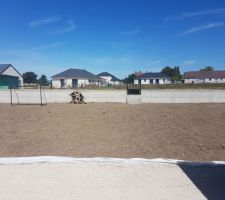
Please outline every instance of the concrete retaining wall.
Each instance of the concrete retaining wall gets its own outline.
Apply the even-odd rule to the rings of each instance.
[[[130,96],[127,97],[125,90],[81,90],[81,91],[85,98],[85,102],[104,102],[131,103],[225,103],[225,90],[180,90],[182,89],[177,90],[173,90],[142,90],[142,95],[138,97]],[[68,103],[71,99],[69,95],[73,90],[60,90],[54,89],[56,90],[45,90],[45,95],[47,99],[48,103]],[[40,103],[40,94],[38,90],[25,89],[27,90],[16,90],[16,91],[21,103]],[[10,103],[10,90],[0,90],[0,103]],[[13,100],[15,104],[17,101],[16,94],[14,91],[13,94]]]
[[[103,90],[105,91],[99,90],[81,90],[81,92],[84,96],[86,102],[111,102],[126,103],[126,91],[124,90]],[[27,90],[20,89],[22,90],[17,90],[12,92],[13,96],[13,102],[16,103],[18,98],[16,96],[17,94],[21,103],[40,103],[40,92],[37,88],[36,90],[30,89],[25,89]],[[68,95],[74,91],[72,90],[66,90],[62,89],[58,90],[56,89],[52,89],[54,90],[44,90],[44,93],[46,97],[48,103],[67,103],[71,101],[71,97]],[[10,91],[8,90],[0,90],[0,103],[10,103]]]
[[[224,103],[225,101],[225,90],[198,90],[200,89],[192,90],[189,89],[185,90],[178,89],[176,90],[142,90],[142,103]]]

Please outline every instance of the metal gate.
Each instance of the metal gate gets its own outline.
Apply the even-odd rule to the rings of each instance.
[[[127,95],[141,95],[141,84],[139,81],[139,84],[135,84],[127,83]]]

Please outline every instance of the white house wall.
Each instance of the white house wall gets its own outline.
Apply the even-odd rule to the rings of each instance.
[[[9,67],[1,74],[3,75],[7,75],[11,76],[18,77],[18,78],[20,82],[20,86],[23,86],[23,78],[14,68],[10,66],[11,67]]]
[[[221,78],[215,79],[212,78],[211,80],[209,79],[185,79],[184,83],[225,83],[225,78],[222,78],[222,81]]]
[[[152,84],[156,84],[156,80],[157,79],[153,78],[153,83],[150,83],[150,79],[141,79],[141,84],[145,85],[146,84],[147,85]],[[166,78],[164,83],[163,79],[159,79],[159,84],[167,84],[171,83],[171,81],[167,79]],[[139,84],[139,80],[137,79],[135,79],[134,82],[134,84]]]
[[[110,76],[99,76],[104,79],[105,79],[107,84],[109,84],[111,81],[112,77]]]
[[[72,87],[72,79],[65,79],[64,82],[64,86],[68,88]]]
[[[93,82],[89,82],[89,80],[87,79],[77,79],[78,81],[78,87],[89,85],[98,85],[98,81]],[[61,82],[60,80],[62,79],[53,79],[52,82],[52,86],[55,88],[61,88]],[[67,88],[72,88],[72,80],[71,78],[69,79],[64,79],[64,87]]]
[[[89,80],[82,79],[78,79],[78,87],[82,86],[89,85]],[[71,81],[72,81],[72,80],[71,79]]]
[[[112,81],[111,82],[112,78],[111,76],[99,76],[103,79],[105,79],[107,84],[118,85],[122,84],[121,83],[121,81]]]
[[[52,86],[55,88],[61,88],[61,84],[60,79],[53,79],[52,82]]]

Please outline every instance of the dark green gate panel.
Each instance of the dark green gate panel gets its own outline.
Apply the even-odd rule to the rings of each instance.
[[[9,88],[11,86],[17,88],[19,85],[19,81],[18,77],[11,76],[5,75],[0,75],[0,88]]]

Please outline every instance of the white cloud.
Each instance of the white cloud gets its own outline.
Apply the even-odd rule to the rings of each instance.
[[[153,61],[149,61],[149,65],[157,65],[161,63],[161,61],[159,60],[151,60]]]
[[[44,44],[34,47],[30,48],[25,49],[27,48],[21,49],[0,49],[0,53],[3,54],[7,55],[5,56],[10,56],[12,57],[20,55],[27,55],[31,54],[34,55],[36,51],[39,51],[44,50],[50,48],[54,48],[66,45],[66,42],[54,42],[56,43]]]
[[[195,65],[197,62],[194,60],[186,60],[182,62],[181,65],[185,67],[187,67]]]
[[[29,26],[33,28],[35,28],[45,25],[52,23],[53,23],[57,22],[61,20],[61,17],[57,16],[52,16],[54,17],[50,17],[45,19],[37,20],[29,22]]]
[[[225,23],[218,22],[216,23],[212,23],[205,25],[201,25],[190,29],[185,31],[186,32],[184,32],[179,35],[185,35],[200,31],[207,30],[207,29],[211,29],[223,26],[224,24]]]
[[[188,12],[182,13],[181,15],[173,17],[168,17],[167,16],[166,21],[172,20],[175,20],[187,18],[199,16],[215,15],[219,15],[223,14],[221,15],[225,14],[225,8],[217,8],[219,9],[203,10],[204,11]]]
[[[33,51],[44,50],[44,49],[53,48],[65,45],[67,43],[63,42],[56,42],[54,43],[42,45],[40,45],[29,50]]]
[[[123,35],[134,35],[139,33],[141,31],[139,29],[135,29],[133,30],[122,32]]]
[[[68,20],[68,26],[65,28],[57,30],[52,32],[51,34],[60,34],[64,33],[69,32],[76,28],[76,25],[75,25],[73,20]]]

